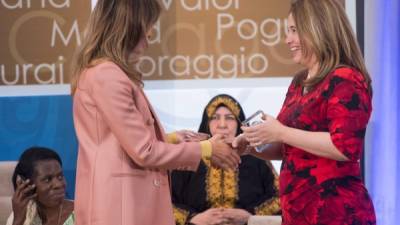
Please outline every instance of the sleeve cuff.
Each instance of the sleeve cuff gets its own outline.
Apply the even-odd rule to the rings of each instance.
[[[173,207],[173,212],[175,219],[176,224],[179,225],[183,225],[187,224],[187,222],[189,215],[189,211],[184,210],[176,207]]]
[[[174,144],[178,144],[179,142],[179,140],[176,132],[171,133],[167,134],[167,138],[166,139],[167,143]]]
[[[202,141],[200,142],[201,148],[201,155],[203,160],[210,160],[212,155],[212,145],[210,141],[208,140],[204,140],[206,141]]]
[[[255,215],[274,215],[278,214],[281,210],[279,197],[273,197],[273,198],[268,200],[259,206],[254,209]]]

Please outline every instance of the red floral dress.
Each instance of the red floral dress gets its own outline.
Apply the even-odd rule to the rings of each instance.
[[[290,127],[308,131],[329,132],[334,145],[350,160],[343,162],[317,156],[292,146],[284,145],[283,154],[283,159],[280,176],[281,205],[284,225],[301,225],[305,224],[320,225],[357,225],[376,224],[373,205],[361,178],[359,161],[362,153],[366,128],[371,112],[371,97],[367,90],[367,86],[362,75],[357,70],[346,67],[336,69],[311,91],[304,95],[301,85],[297,86],[292,83],[288,91],[284,104],[278,117],[280,122]]]

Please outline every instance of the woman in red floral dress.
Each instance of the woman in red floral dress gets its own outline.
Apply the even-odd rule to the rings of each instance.
[[[372,110],[371,103],[372,93],[370,77],[366,69],[362,55],[342,6],[337,0],[298,0],[292,2],[288,22],[288,32],[286,40],[292,54],[293,60],[306,67],[296,75],[288,90],[284,103],[277,120],[268,115],[264,116],[264,123],[251,127],[242,127],[244,134],[234,140],[233,146],[242,146],[247,143],[254,147],[263,144],[270,143],[269,148],[260,154],[251,149],[252,154],[265,159],[282,159],[280,178],[280,198],[284,225],[369,225],[376,224],[375,214],[372,202],[361,178],[360,169],[360,159],[362,152],[367,124]]]

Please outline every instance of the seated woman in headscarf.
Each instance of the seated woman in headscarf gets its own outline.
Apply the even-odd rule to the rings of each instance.
[[[259,159],[249,155],[243,155],[238,170],[224,170],[211,166],[209,161],[201,161],[199,168],[196,172],[180,171],[172,171],[172,199],[174,206],[174,213],[176,224],[180,225],[189,224],[203,225],[207,224],[246,224],[248,219],[252,215],[271,215],[280,213],[280,207],[279,203],[277,174],[270,163]],[[206,133],[213,135],[221,135],[227,139],[231,139],[240,134],[240,123],[246,119],[242,108],[238,102],[232,97],[225,94],[220,94],[211,99],[204,110],[199,132]]]
[[[56,225],[73,225],[75,220],[73,212],[74,206],[73,202],[65,199],[66,183],[62,169],[62,162],[58,154],[53,150],[41,147],[33,147],[28,149],[21,155],[12,177],[12,181],[15,192],[12,198],[12,207],[13,211],[7,221],[7,225],[43,225],[47,224]]]

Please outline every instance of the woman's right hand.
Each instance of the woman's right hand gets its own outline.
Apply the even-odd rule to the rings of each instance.
[[[242,126],[243,134],[248,142],[249,142],[250,146],[254,147],[266,144],[277,142],[282,142],[282,136],[287,132],[287,127],[285,126],[276,119],[270,115],[264,114],[263,117],[264,122],[253,126],[248,127],[246,126]]]
[[[17,176],[16,185],[17,186],[12,198],[12,207],[14,215],[13,225],[22,225],[24,222],[26,218],[27,206],[30,200],[34,199],[37,195],[36,193],[32,193],[32,192],[35,188],[34,184],[30,185],[30,180],[28,179],[24,181],[25,180],[22,180],[20,176]]]
[[[192,224],[199,225],[216,225],[223,224],[227,221],[224,219],[223,212],[222,214],[223,209],[217,208],[212,208],[200,213],[193,217],[192,218],[190,221]]]
[[[219,167],[223,169],[235,169],[237,168],[239,163],[240,163],[240,157],[237,153],[237,152],[233,150],[231,146],[225,142],[225,140],[222,135],[217,134],[212,137],[212,138],[208,140],[211,142],[212,146],[212,152],[211,161],[213,165]]]

